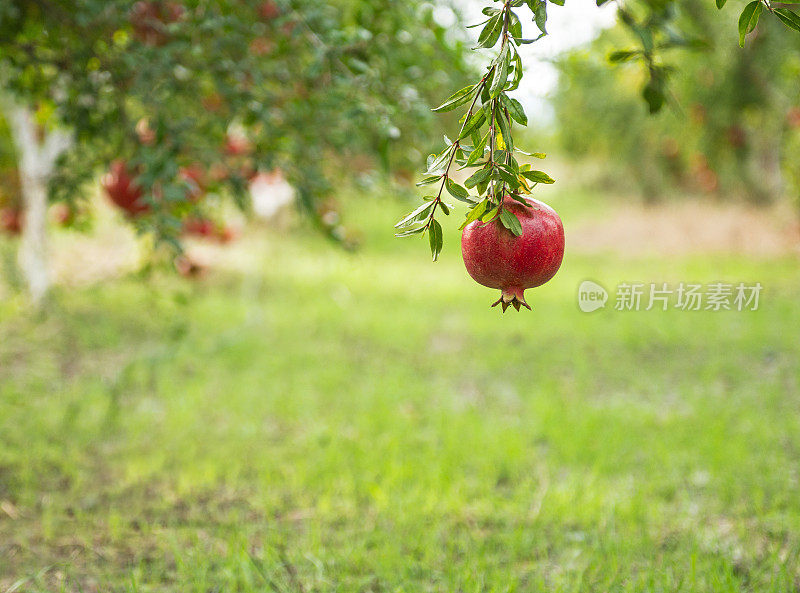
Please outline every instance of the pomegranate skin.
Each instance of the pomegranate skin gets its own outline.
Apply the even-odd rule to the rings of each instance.
[[[462,254],[466,269],[472,278],[481,285],[502,290],[501,298],[491,306],[502,305],[504,313],[510,304],[517,310],[522,306],[531,309],[524,299],[524,290],[544,284],[556,274],[562,263],[565,245],[565,237],[562,221],[556,212],[545,203],[526,197],[527,206],[506,195],[503,201],[503,208],[516,215],[522,227],[522,234],[517,238],[497,220],[489,223],[474,221],[465,227],[462,234]]]

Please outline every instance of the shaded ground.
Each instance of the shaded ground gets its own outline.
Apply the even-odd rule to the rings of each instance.
[[[800,344],[793,328],[800,327],[800,268],[795,256],[686,255],[669,257],[570,250],[557,280],[529,295],[533,313],[503,315],[487,306],[496,295],[468,280],[459,260],[454,220],[449,222],[442,262],[430,265],[424,242],[392,240],[390,226],[406,206],[386,201],[355,204],[350,217],[365,229],[365,247],[358,255],[343,254],[312,233],[255,231],[235,249],[241,255],[197,285],[157,273],[146,283],[130,277],[57,293],[46,314],[31,314],[13,295],[0,303],[0,591],[676,591],[800,591]],[[766,289],[756,312],[579,312],[576,287],[587,276],[611,287],[624,280],[761,282]],[[552,191],[546,198],[564,214],[569,243],[580,244],[584,221],[601,207],[582,195]]]

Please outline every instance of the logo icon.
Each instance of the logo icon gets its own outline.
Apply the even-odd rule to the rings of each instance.
[[[608,300],[608,293],[604,287],[590,280],[585,280],[579,285],[578,292],[578,304],[581,311],[589,313],[605,307]]]

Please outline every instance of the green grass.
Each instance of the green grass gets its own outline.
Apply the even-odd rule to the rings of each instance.
[[[569,592],[783,592],[800,590],[800,277],[797,259],[750,260],[732,256],[656,258],[569,255],[555,281],[527,295],[534,313],[501,313],[487,306],[497,295],[469,281],[459,260],[454,220],[449,222],[443,261],[431,265],[423,242],[392,240],[389,221],[404,212],[402,203],[361,201],[352,216],[365,229],[365,247],[356,255],[342,253],[309,232],[251,238],[259,260],[252,273],[216,272],[197,286],[158,274],[145,284],[133,276],[82,290],[57,291],[45,314],[30,314],[16,297],[0,304],[0,499],[16,518],[0,510],[0,592],[18,591]],[[575,302],[577,284],[591,277],[611,288],[619,281],[760,281],[766,288],[758,312],[579,312]],[[564,192],[551,201],[566,214],[567,235],[587,198]]]

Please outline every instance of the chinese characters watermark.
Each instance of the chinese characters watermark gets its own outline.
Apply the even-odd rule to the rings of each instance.
[[[617,311],[646,311],[655,310],[666,311],[671,309],[685,311],[757,311],[760,304],[760,297],[763,287],[760,283],[748,284],[743,282],[733,283],[716,282],[707,284],[702,284],[683,282],[672,284],[667,283],[623,282],[617,285],[613,298],[609,299],[609,293],[603,286],[587,279],[578,287],[578,305],[582,312],[591,312],[605,307],[610,299],[613,303],[613,309]]]

